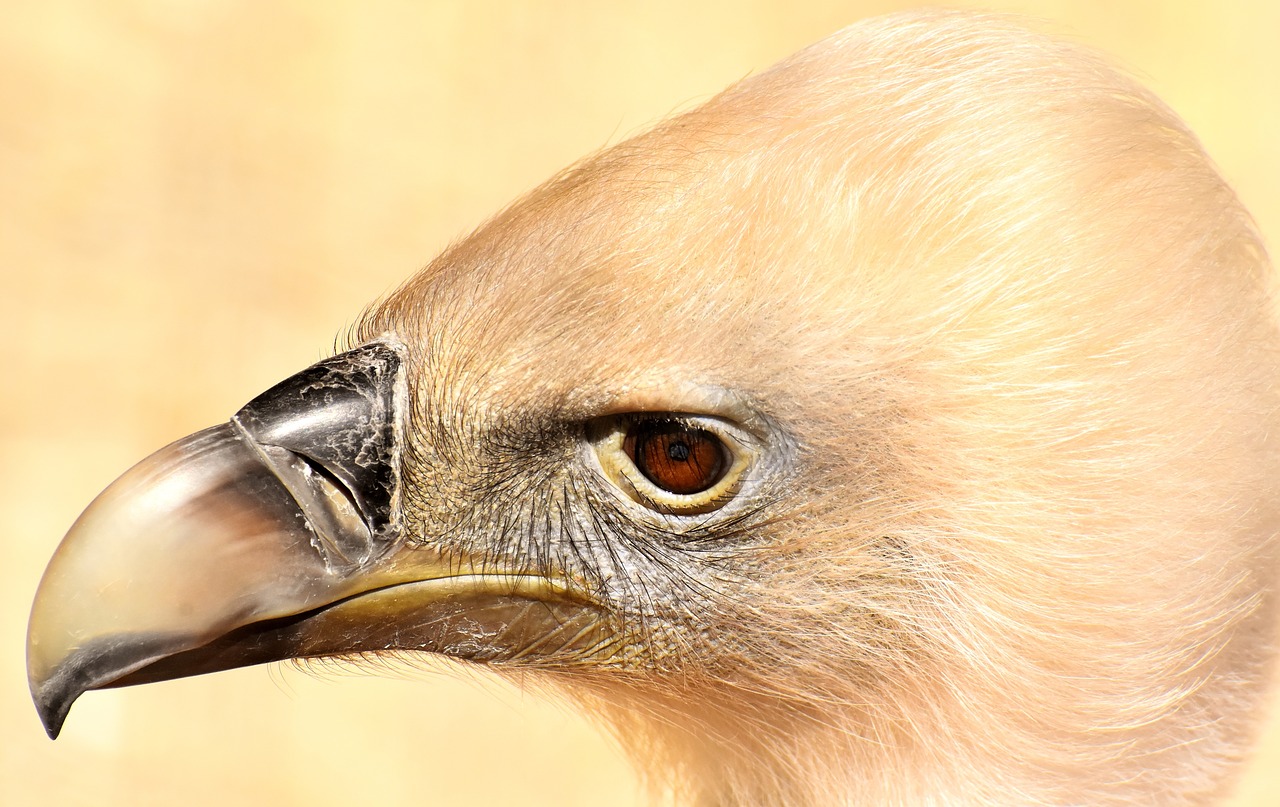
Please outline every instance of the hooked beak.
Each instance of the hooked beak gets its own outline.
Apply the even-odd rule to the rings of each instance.
[[[513,570],[496,570],[465,557],[404,541],[400,463],[408,402],[402,345],[388,337],[315,364],[252,400],[226,424],[198,432],[157,451],[111,484],[81,515],[56,551],[38,588],[28,631],[28,673],[33,698],[49,736],[56,737],[73,702],[86,690],[156,681],[282,659],[401,649],[434,651],[483,661],[517,656],[555,636],[560,650],[599,644],[599,611],[558,580]]]

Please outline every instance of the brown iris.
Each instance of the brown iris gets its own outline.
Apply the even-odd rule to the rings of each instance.
[[[639,471],[656,486],[669,493],[680,495],[695,494],[709,489],[722,479],[727,468],[726,451],[719,438],[710,432],[672,421],[645,421],[635,425],[626,433],[622,448]]]

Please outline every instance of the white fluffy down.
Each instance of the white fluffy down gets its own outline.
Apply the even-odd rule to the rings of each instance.
[[[998,17],[930,11],[857,24],[640,136],[576,165],[455,246],[367,317],[363,333],[422,333],[452,395],[475,409],[524,385],[568,397],[576,386],[634,387],[646,379],[709,381],[744,392],[795,434],[804,462],[753,561],[770,593],[732,598],[699,619],[725,641],[706,668],[652,676],[566,671],[555,676],[614,722],[620,735],[684,797],[706,805],[1208,804],[1223,794],[1250,744],[1270,655],[1277,526],[1277,341],[1269,263],[1249,218],[1184,125],[1153,96],[1091,54]],[[488,369],[472,390],[465,380],[481,356]],[[443,317],[454,324],[446,338],[432,329]]]

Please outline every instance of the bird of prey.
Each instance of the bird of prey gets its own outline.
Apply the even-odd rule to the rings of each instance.
[[[999,17],[927,11],[861,23],[558,175],[479,228],[365,313],[341,351],[254,398],[228,421],[165,447],[115,481],[81,516],[53,557],[32,607],[28,659],[35,704],[52,736],[80,693],[280,659],[429,652],[548,682],[594,711],[687,803],[702,805],[1189,805],[1220,799],[1249,746],[1273,647],[1278,459],[1277,329],[1269,264],[1251,220],[1184,125],[1151,94],[1089,53]]]

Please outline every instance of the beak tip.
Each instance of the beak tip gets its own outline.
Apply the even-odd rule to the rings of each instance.
[[[56,740],[60,733],[71,706],[81,693],[66,691],[49,691],[54,688],[47,686],[37,688],[33,687],[32,694],[36,709],[45,730],[51,740]]]
[[[173,655],[188,646],[189,637],[179,634],[153,634],[140,633],[103,636],[84,642],[47,667],[42,662],[29,667],[29,683],[33,701],[42,722],[51,739],[56,739],[73,704],[85,691],[118,685],[121,679],[161,658]]]

